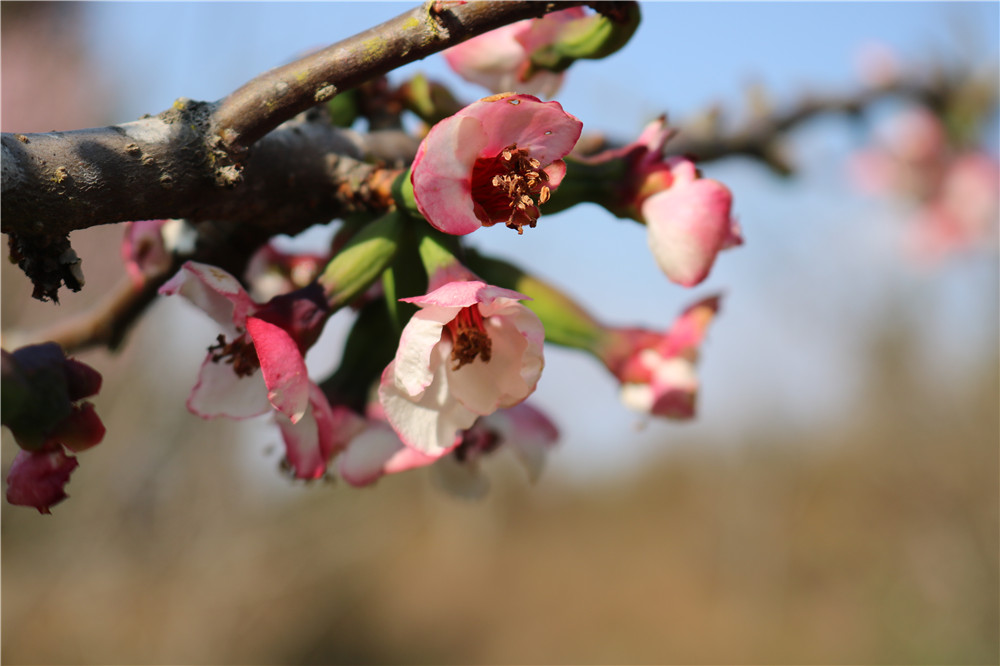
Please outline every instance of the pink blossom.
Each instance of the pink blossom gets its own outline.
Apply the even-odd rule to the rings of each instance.
[[[713,296],[702,300],[687,308],[664,335],[643,329],[617,329],[609,331],[611,341],[600,355],[605,364],[622,383],[622,402],[636,411],[677,419],[688,419],[694,416],[699,385],[696,369],[699,348],[710,324],[718,311],[720,296]]]
[[[338,423],[338,413],[333,410],[320,389],[309,379],[303,355],[318,337],[327,314],[320,288],[315,286],[274,298],[265,305],[254,302],[234,277],[219,268],[187,261],[179,273],[162,287],[160,292],[167,295],[180,294],[202,309],[224,328],[217,344],[211,347],[187,402],[188,410],[204,418],[223,416],[240,419],[263,414],[273,408],[285,442],[287,459],[298,478],[315,479],[324,474],[328,460],[346,443],[347,435],[329,425]]]
[[[401,300],[421,306],[404,328],[395,358],[383,372],[379,393],[385,416],[404,444],[426,455],[438,456],[460,444],[459,431],[470,428],[477,418],[519,403],[534,391],[543,366],[543,327],[537,316],[517,301],[527,298],[521,294],[478,281],[450,282],[424,296]]]
[[[545,97],[550,97],[557,93],[565,74],[533,68],[531,60],[534,53],[554,43],[567,23],[587,16],[581,6],[567,9],[551,13],[539,19],[528,19],[499,28],[466,41],[444,51],[444,55],[450,67],[464,79],[483,86],[495,93],[513,91]]]
[[[685,157],[664,157],[665,145],[674,132],[667,126],[665,118],[661,117],[647,126],[635,143],[591,157],[586,161],[593,164],[613,160],[624,161],[626,173],[609,207],[616,214],[641,221],[647,225],[649,246],[658,265],[671,281],[689,287],[699,284],[707,277],[720,251],[743,243],[741,231],[731,216],[732,196],[728,188],[717,181],[701,177],[694,163]]]
[[[995,235],[996,221],[1000,212],[1000,167],[995,158],[980,152],[956,152],[949,144],[945,126],[935,114],[923,107],[905,112],[877,131],[874,147],[856,154],[850,165],[851,175],[859,188],[868,193],[894,195],[916,208],[911,217],[909,244],[918,260],[936,260],[955,252],[979,245],[986,245]]]
[[[529,95],[504,94],[486,98],[472,104],[434,126],[420,145],[411,172],[414,195],[419,212],[437,229],[450,234],[465,235],[483,226],[503,223],[521,233],[523,226],[534,227],[540,213],[538,206],[548,200],[551,191],[557,187],[566,172],[562,158],[573,148],[582,130],[582,122],[564,111],[558,102],[543,102]]]

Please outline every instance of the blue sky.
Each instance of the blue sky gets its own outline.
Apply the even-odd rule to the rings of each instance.
[[[475,234],[478,247],[514,259],[570,290],[608,322],[665,327],[685,305],[715,290],[727,297],[703,354],[701,417],[695,424],[652,423],[637,437],[639,419],[618,404],[616,385],[594,361],[560,349],[548,352],[546,371],[534,400],[553,414],[565,432],[559,467],[585,471],[629,466],[686,430],[714,435],[722,444],[737,443],[748,426],[772,419],[812,428],[842,417],[858,389],[861,331],[899,295],[923,289],[936,313],[928,317],[929,369],[962,367],[977,361],[973,351],[995,339],[995,304],[996,294],[982,292],[996,277],[996,258],[987,257],[932,273],[919,273],[899,260],[899,208],[854,195],[844,177],[843,160],[864,141],[862,131],[841,119],[823,119],[797,131],[788,147],[802,168],[798,178],[784,182],[742,159],[707,165],[706,174],[730,185],[748,245],[721,255],[710,280],[692,291],[675,287],[661,276],[647,250],[643,228],[587,206],[547,217],[521,238],[496,227]],[[577,63],[557,99],[591,130],[630,140],[649,119],[665,111],[678,122],[718,103],[737,121],[746,107],[747,86],[761,83],[779,107],[807,92],[849,91],[859,87],[857,55],[866,43],[886,44],[911,66],[958,59],[996,68],[1000,30],[1000,3],[878,3],[644,3],[642,26],[626,49],[603,61]],[[361,31],[412,7],[411,3],[114,3],[93,3],[86,18],[88,41],[113,87],[117,122],[166,109],[176,97],[216,100],[255,75],[307,51]],[[453,76],[439,56],[403,68],[395,77],[419,71],[451,84],[469,101],[487,93]],[[331,341],[347,323],[343,317],[330,323]],[[317,367],[333,363],[336,351],[309,362]],[[191,348],[192,377],[200,361],[199,344]]]

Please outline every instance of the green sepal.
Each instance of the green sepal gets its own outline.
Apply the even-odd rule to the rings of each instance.
[[[411,178],[411,173],[412,169],[408,169],[396,177],[391,187],[392,195],[398,209],[404,211],[412,217],[420,219],[425,219],[417,206]]]
[[[462,264],[456,257],[462,252],[459,242],[458,237],[438,231],[427,225],[421,225],[417,234],[418,252],[426,275],[430,278],[436,273],[442,270],[446,270]]]
[[[627,176],[628,166],[624,159],[605,160],[595,163],[587,162],[568,157],[564,159],[566,166],[566,173],[558,188],[552,191],[550,198],[544,205],[543,212],[547,214],[558,212],[582,203],[594,203],[600,205],[619,217],[623,217],[619,201],[621,197],[620,189]]]
[[[360,108],[357,89],[352,89],[339,93],[327,102],[327,109],[333,126],[348,128],[352,126],[354,122],[360,115]]]

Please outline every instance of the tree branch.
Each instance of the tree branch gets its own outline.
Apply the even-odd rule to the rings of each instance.
[[[239,162],[252,144],[282,122],[302,111],[375,77],[488,31],[519,20],[542,16],[549,12],[585,3],[581,1],[556,2],[516,1],[455,3],[429,0],[424,5],[288,65],[274,69],[255,78],[224,99],[212,116],[212,145],[219,160]],[[236,178],[236,170],[228,169],[221,174],[227,178]]]

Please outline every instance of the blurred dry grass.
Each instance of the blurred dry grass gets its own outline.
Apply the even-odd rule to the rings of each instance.
[[[738,445],[693,440],[683,433],[637,476],[580,484],[550,474],[532,489],[509,467],[494,468],[494,491],[486,501],[470,504],[443,496],[419,473],[387,479],[368,492],[330,485],[304,490],[272,475],[246,469],[247,444],[232,423],[198,421],[183,410],[189,383],[170,381],[172,360],[157,357],[162,311],[142,325],[121,357],[98,352],[83,356],[109,372],[97,407],[109,426],[108,440],[82,456],[66,502],[49,519],[21,509],[3,506],[3,662],[12,664],[227,663],[997,663],[998,649],[998,358],[985,359],[979,374],[945,386],[921,386],[912,371],[921,361],[905,326],[890,326],[871,339],[868,392],[835,429],[792,431],[780,424],[745,434]],[[4,267],[4,325],[50,306],[18,305],[22,282]],[[110,241],[98,230],[77,240],[84,256],[93,256]],[[5,469],[15,448],[4,431]],[[96,285],[114,280],[93,270]]]

